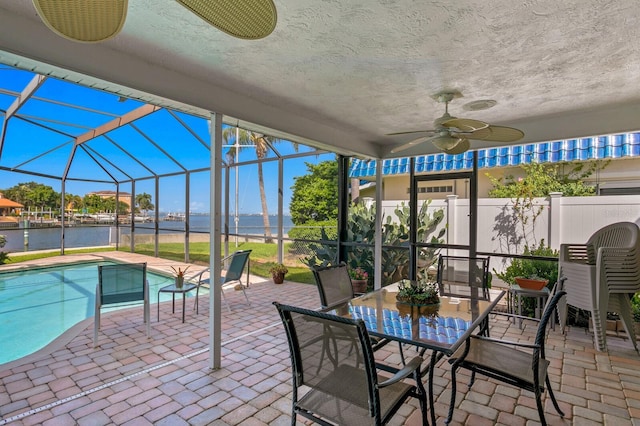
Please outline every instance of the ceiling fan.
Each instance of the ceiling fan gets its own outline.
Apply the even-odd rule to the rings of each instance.
[[[55,33],[70,40],[89,43],[94,43],[110,39],[119,33],[124,24],[127,12],[128,0],[32,0],[40,19]],[[276,10],[273,0],[175,0],[211,25],[232,36],[244,39],[259,39],[267,36],[274,30],[277,18]],[[164,3],[158,3],[157,7],[164,7]]]
[[[500,142],[514,142],[524,137],[524,133],[517,129],[508,127],[491,125],[482,121],[471,119],[453,117],[448,112],[448,105],[450,101],[463,95],[456,91],[440,92],[432,97],[437,101],[445,104],[445,114],[434,121],[434,129],[426,130],[391,133],[387,135],[423,134],[423,135],[392,149],[390,153],[396,153],[410,148],[418,144],[429,141],[444,153],[455,155],[463,153],[470,149],[470,140],[482,140]]]

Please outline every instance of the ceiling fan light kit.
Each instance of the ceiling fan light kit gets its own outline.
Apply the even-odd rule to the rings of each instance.
[[[393,133],[387,135],[421,134],[421,136],[393,148],[390,152],[395,153],[408,149],[420,143],[429,141],[442,152],[454,155],[463,153],[471,148],[470,140],[479,140],[499,142],[515,142],[524,137],[524,133],[517,129],[501,126],[494,126],[479,120],[452,117],[448,111],[448,104],[452,100],[463,96],[459,91],[444,91],[431,96],[436,102],[445,103],[445,113],[434,121],[434,129]],[[498,102],[491,100],[481,100],[476,105],[472,102],[465,105],[478,109],[486,109],[493,106]]]
[[[478,100],[467,103],[462,108],[467,111],[477,111],[489,109],[496,105],[497,101],[489,99],[482,100]]]
[[[445,136],[439,136],[432,139],[431,138],[431,142],[438,148],[442,151],[448,151],[454,148],[457,144],[463,140],[461,138],[453,137],[449,135]]]
[[[45,25],[55,33],[67,39],[78,42],[93,43],[104,41],[115,37],[121,30],[124,25],[127,13],[128,0],[33,0],[37,13]],[[214,27],[232,36],[243,39],[258,39],[268,36],[275,28],[277,20],[276,7],[272,0],[178,0],[176,1]]]

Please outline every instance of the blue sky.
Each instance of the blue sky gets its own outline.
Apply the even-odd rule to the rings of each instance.
[[[111,182],[152,176],[179,173],[185,168],[191,170],[209,168],[209,146],[208,124],[206,119],[181,113],[161,110],[135,121],[133,126],[120,127],[85,143],[77,150],[70,169],[65,191],[82,196],[91,191],[115,190],[114,183],[82,182],[73,179],[88,179]],[[0,158],[0,166],[31,171],[39,174],[61,176],[69,160],[75,138],[129,112],[139,109],[143,104],[133,100],[122,101],[116,95],[48,78],[32,96],[7,123],[7,131]],[[137,180],[135,193],[148,192],[161,212],[185,212],[185,178],[182,174],[160,178],[159,198],[155,200],[154,179]],[[257,165],[242,166],[238,174],[238,214],[250,214],[262,212],[258,190]],[[34,77],[33,73],[0,65],[0,110],[6,111],[15,100],[17,95]],[[294,176],[306,174],[305,162],[315,163],[336,158],[333,154],[286,160],[284,168],[284,209],[287,213]],[[209,209],[209,172],[195,172],[190,177],[190,211],[206,213]],[[57,191],[62,191],[58,180],[0,170],[0,191],[22,182],[35,181],[50,185]],[[277,161],[264,162],[264,176],[269,213],[277,213]],[[235,212],[236,175],[233,168],[230,177],[230,211]],[[239,163],[256,159],[255,149],[248,147],[239,151]],[[282,141],[275,146],[282,156],[294,153],[293,143]],[[120,192],[132,192],[131,184],[121,184]],[[298,152],[312,152],[311,148],[298,145]],[[269,152],[266,158],[277,158],[273,152]],[[70,107],[78,104],[82,109]]]

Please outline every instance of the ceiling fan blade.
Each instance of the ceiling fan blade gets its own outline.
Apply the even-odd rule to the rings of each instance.
[[[393,148],[390,152],[391,153],[396,153],[410,148],[414,146],[424,142],[432,138],[434,136],[424,136],[412,140],[406,143]]]
[[[466,136],[470,139],[502,142],[514,142],[523,138],[524,134],[521,130],[513,128],[501,126],[496,126],[490,125],[489,127],[472,132]]]
[[[443,151],[448,154],[454,155],[461,154],[469,150],[470,148],[470,141],[467,139],[461,139],[453,148],[444,150]]]
[[[51,0],[32,0],[40,19],[56,34],[73,41],[92,43],[103,41],[111,38],[118,34],[124,25],[127,12],[128,0],[69,0],[65,1]]]
[[[447,153],[452,150],[465,139],[462,137],[453,136],[450,134],[446,134],[431,138],[431,142],[440,150]]]
[[[489,127],[489,124],[482,121],[470,119],[460,118],[452,118],[441,123],[441,125],[450,129],[453,128],[457,129],[461,132],[472,132]]]
[[[436,130],[419,130],[417,131],[412,131],[398,132],[385,134],[388,136],[401,135],[409,134],[424,133],[430,133],[432,134],[436,132]]]
[[[243,39],[261,39],[272,33],[275,28],[277,20],[277,14],[275,5],[272,0],[218,0],[214,1],[192,0],[176,0],[181,4],[211,25],[232,36]]]

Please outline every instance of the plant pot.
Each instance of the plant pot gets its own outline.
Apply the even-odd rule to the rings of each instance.
[[[353,291],[355,293],[365,293],[367,290],[368,281],[366,280],[351,280]]]
[[[175,287],[179,289],[183,287],[184,281],[184,277],[182,276],[178,277],[175,277]]]
[[[519,277],[515,278],[516,283],[521,289],[536,290],[538,291],[543,289],[548,283],[548,280],[534,279],[530,279]]]
[[[410,302],[405,302],[398,299],[396,303],[396,307],[401,316],[413,316],[414,314],[424,316],[436,316],[440,307],[439,299],[436,303],[422,304],[418,304]]]
[[[285,274],[283,273],[279,273],[277,274],[273,274],[272,277],[274,283],[277,284],[282,284],[284,281]]]

